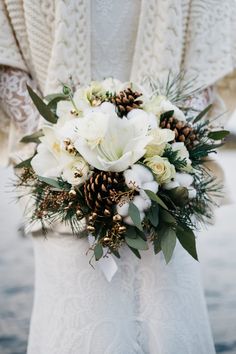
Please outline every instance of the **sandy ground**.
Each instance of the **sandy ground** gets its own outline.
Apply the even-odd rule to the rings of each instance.
[[[228,354],[236,354],[236,232],[236,188],[235,184],[236,170],[236,146],[233,140],[228,146],[228,150],[222,150],[217,158],[225,173],[227,189],[231,200],[229,204],[224,205],[216,211],[215,224],[202,232],[199,237],[198,244],[204,284],[211,324],[217,352]],[[21,217],[21,211],[10,193],[12,173],[11,169],[0,169],[0,283],[0,354],[24,354],[26,350],[27,338],[33,294],[33,255],[30,239],[22,238],[17,230]]]

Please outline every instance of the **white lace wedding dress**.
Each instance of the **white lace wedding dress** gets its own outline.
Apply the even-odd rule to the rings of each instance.
[[[135,258],[125,246],[121,252],[121,259],[117,260],[118,270],[111,282],[107,281],[97,265],[94,270],[89,264],[89,256],[85,256],[89,246],[87,239],[78,239],[69,234],[64,233],[50,232],[45,240],[40,234],[34,236],[35,262],[35,295],[28,349],[28,354],[211,354],[215,353],[207,315],[200,274],[200,266],[177,244],[173,259],[169,265],[165,264],[162,254],[154,255],[151,249],[142,253],[142,261]],[[91,36],[92,71],[94,80],[112,75],[123,80],[127,80],[131,69],[132,57],[138,24],[139,1],[123,0],[115,1],[98,0],[92,1]]]

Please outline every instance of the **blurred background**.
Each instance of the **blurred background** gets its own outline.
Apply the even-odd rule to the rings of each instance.
[[[201,267],[208,309],[217,353],[236,354],[236,230],[236,115],[229,122],[227,127],[232,132],[224,148],[220,150],[216,158],[225,173],[225,187],[228,197],[221,207],[216,210],[215,217],[215,224],[210,226],[199,235],[198,244]],[[33,299],[33,280],[34,276],[33,253],[31,239],[23,237],[19,227],[21,222],[21,211],[14,198],[13,193],[10,193],[13,176],[12,168],[0,168],[0,175],[0,354],[24,354],[26,350],[29,322]]]

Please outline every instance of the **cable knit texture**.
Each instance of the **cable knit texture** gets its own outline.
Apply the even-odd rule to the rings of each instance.
[[[224,2],[220,0],[136,0],[135,7],[131,1],[108,2],[104,0],[91,1],[94,7],[90,10],[90,0],[0,0],[0,26],[5,29],[0,32],[0,65],[7,65],[27,71],[35,79],[42,94],[48,94],[59,89],[61,82],[66,82],[71,74],[75,82],[84,84],[94,78],[114,72],[121,79],[130,79],[140,82],[147,75],[165,76],[170,69],[177,72],[183,68],[187,73],[187,78],[196,77],[194,87],[209,86],[233,71],[236,65],[236,0],[231,0]],[[101,37],[105,35],[105,23],[110,23],[113,17],[112,25],[104,41],[108,45],[103,47],[104,53],[99,45]],[[97,61],[91,59],[91,53],[103,63],[103,71],[98,72]],[[100,23],[99,28],[95,31],[90,27],[91,15],[94,23]],[[102,12],[107,11],[107,16],[102,23],[98,21],[99,16],[103,16]],[[1,139],[6,146],[7,135],[1,132]],[[116,25],[122,22],[126,25],[118,31]],[[123,59],[123,64],[118,63],[120,54]],[[127,11],[133,14],[133,17],[126,16]],[[14,137],[14,128],[9,134]],[[127,28],[133,28],[132,32],[127,32]],[[127,54],[124,50],[128,44]],[[118,68],[124,65],[123,70]],[[130,52],[132,59],[130,63]]]

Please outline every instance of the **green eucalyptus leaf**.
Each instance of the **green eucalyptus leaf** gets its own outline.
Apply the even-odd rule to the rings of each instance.
[[[157,203],[153,202],[151,206],[147,212],[146,211],[146,216],[150,222],[154,227],[158,227],[157,226],[159,223],[159,207]]]
[[[208,134],[208,136],[210,139],[217,140],[221,140],[225,138],[225,137],[229,135],[230,132],[226,130],[222,130],[218,131],[213,131]]]
[[[112,254],[114,254],[119,260],[121,258],[119,252],[117,250],[111,249],[110,250]]]
[[[160,215],[161,223],[165,223],[170,225],[175,226],[177,225],[176,219],[167,211],[162,209],[161,211],[160,209]]]
[[[153,192],[149,190],[144,190],[144,191],[152,201],[156,202],[158,204],[163,208],[167,210],[168,210],[168,207],[166,205],[161,199],[158,195]]]
[[[177,187],[172,189],[167,191],[167,190],[165,191],[166,193],[170,198],[175,205],[180,206],[184,206],[189,202],[189,198],[188,189],[184,187]]]
[[[194,124],[201,120],[209,111],[212,107],[212,104],[209,104],[207,107],[196,116],[193,122]]]
[[[176,232],[177,237],[179,241],[185,250],[196,260],[198,260],[197,252],[196,247],[196,238],[193,231],[190,228],[186,227],[183,228],[183,227],[178,226]]]
[[[161,251],[161,239],[158,234],[157,232],[156,238],[155,236],[153,243],[154,247],[154,253],[157,254]]]
[[[27,88],[30,96],[32,100],[39,112],[42,117],[49,122],[54,124],[57,122],[57,118],[52,112],[49,108],[39,96],[32,90],[30,86],[27,85]]]
[[[59,189],[63,189],[59,183],[58,181],[53,179],[40,176],[37,176],[40,181],[45,183],[55,188]]]
[[[101,257],[102,259],[103,253],[103,249],[101,244],[99,243],[98,242],[95,246],[94,251],[94,253],[96,261],[98,261]]]
[[[39,138],[43,136],[43,132],[44,131],[40,130],[36,132],[34,132],[34,133],[23,137],[20,141],[22,143],[38,143],[36,144],[40,143],[40,142]]]
[[[126,237],[134,239],[138,237],[139,236],[137,232],[138,231],[136,227],[131,226],[127,225],[125,235]]]
[[[129,246],[128,246],[130,250],[134,253],[137,258],[141,259],[141,256],[138,250]]]
[[[136,205],[134,203],[130,202],[129,205],[128,214],[132,220],[134,224],[138,229],[142,231],[143,229],[141,223],[140,212]]]
[[[132,248],[140,250],[146,250],[148,249],[148,245],[146,241],[144,241],[139,235],[138,237],[134,239],[135,238],[130,238],[125,236],[125,240],[128,246],[130,246]]]
[[[60,100],[60,99],[64,100],[68,99],[68,96],[62,93],[57,93],[53,94],[50,94],[44,97],[44,101],[45,100],[49,103],[51,101],[56,99]]]
[[[165,225],[162,229],[161,234],[161,248],[163,252],[165,259],[166,263],[168,264],[171,259],[174,250],[176,245],[176,234],[175,230],[170,227],[166,226],[165,228]]]
[[[15,166],[14,166],[16,169],[21,168],[26,168],[31,167],[31,160],[32,160],[34,156],[33,156],[29,158],[23,161],[22,161]]]

